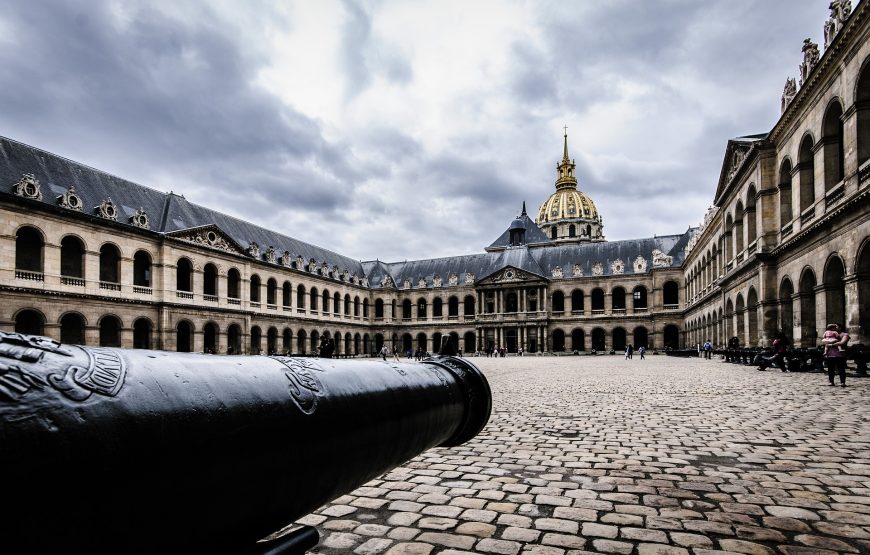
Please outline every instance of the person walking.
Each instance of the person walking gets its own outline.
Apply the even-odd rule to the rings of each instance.
[[[387,349],[386,345],[383,345],[379,353],[384,362],[387,360]]]
[[[645,356],[646,348],[645,346],[641,346],[638,348],[638,352],[640,356],[640,360],[645,360]]]
[[[839,374],[839,378],[841,387],[846,387],[846,355],[845,350],[850,338],[847,332],[841,330],[837,324],[829,324],[823,336],[824,357],[828,375],[829,385],[834,386],[835,373]]]
[[[713,347],[711,342],[708,338],[703,345],[704,354],[704,358],[707,359],[711,359],[712,357],[712,353]]]

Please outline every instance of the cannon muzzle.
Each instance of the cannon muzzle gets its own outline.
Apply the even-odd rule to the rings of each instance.
[[[438,357],[415,363],[252,356],[222,356],[62,345],[47,338],[0,332],[0,465],[7,516],[0,519],[0,546],[23,548],[25,552],[139,552],[236,553],[246,551],[260,539],[432,447],[458,445],[474,437],[487,423],[491,409],[491,394],[485,377],[474,365],[462,358]]]

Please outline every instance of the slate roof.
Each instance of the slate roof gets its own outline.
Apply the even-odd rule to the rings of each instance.
[[[12,196],[11,188],[25,174],[33,174],[39,180],[43,196],[41,203],[58,206],[57,198],[72,185],[83,202],[83,214],[94,214],[94,208],[109,197],[119,210],[118,219],[120,223],[130,225],[130,217],[141,207],[149,217],[151,230],[160,233],[166,233],[213,224],[217,226],[240,245],[247,247],[252,241],[257,243],[263,252],[272,245],[278,253],[288,251],[293,259],[301,255],[306,262],[313,258],[319,266],[323,262],[362,277],[364,272],[361,262],[328,250],[193,203],[178,195],[158,191],[16,141],[0,136],[0,195]]]
[[[524,213],[517,217],[524,222],[526,231],[525,234],[525,242],[528,244],[546,242],[550,240],[547,236],[527,214]],[[511,225],[492,243],[488,246],[486,250],[495,250],[510,246],[510,233]]]

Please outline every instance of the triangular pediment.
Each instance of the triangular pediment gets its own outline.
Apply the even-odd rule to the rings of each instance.
[[[224,232],[215,224],[206,225],[174,231],[166,234],[169,237],[198,246],[244,256],[249,256],[247,250]]]
[[[479,285],[495,284],[516,283],[534,281],[540,282],[547,281],[544,277],[533,273],[510,266],[506,266],[477,281]]]

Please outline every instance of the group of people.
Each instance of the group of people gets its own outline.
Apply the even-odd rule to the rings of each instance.
[[[625,359],[633,359],[633,355],[635,350],[632,344],[629,343],[625,349]],[[640,346],[637,350],[641,360],[645,360],[645,356],[646,348],[645,346]]]
[[[840,387],[846,387],[846,366],[847,358],[846,349],[851,336],[837,324],[828,324],[823,335],[822,346],[824,359],[830,386],[835,386],[835,378],[839,376]],[[778,332],[772,343],[772,356],[760,356],[759,371],[763,371],[773,364],[783,372],[788,372],[785,356],[789,345],[788,340],[784,333]]]
[[[489,346],[485,351],[487,358],[494,357],[506,357],[507,353],[507,349],[505,347],[493,346]],[[519,354],[522,354],[521,350]]]
[[[335,352],[335,348],[336,348],[334,340],[330,338],[321,337],[320,342],[317,348],[317,353],[318,357],[323,358],[332,358]]]

